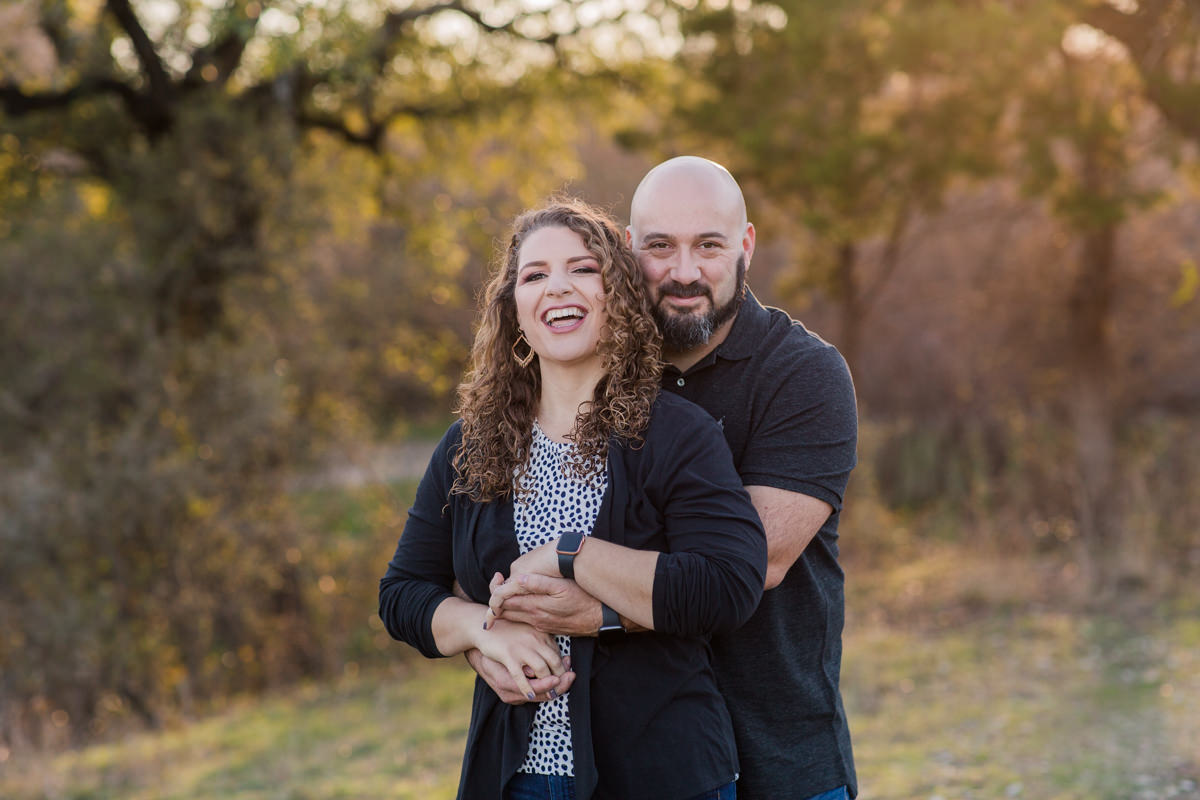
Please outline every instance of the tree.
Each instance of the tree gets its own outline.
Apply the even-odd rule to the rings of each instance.
[[[703,76],[704,90],[684,101],[683,124],[709,145],[718,144],[734,171],[804,227],[814,245],[791,283],[820,286],[838,301],[842,324],[836,342],[854,370],[858,363],[862,326],[879,292],[895,270],[913,218],[938,206],[948,186],[958,177],[987,174],[997,166],[990,133],[1002,110],[1004,62],[976,68],[972,55],[993,45],[999,20],[995,10],[961,9],[954,3],[906,3],[854,0],[833,3],[792,0],[738,11],[731,7],[687,16],[685,30],[691,42],[682,55],[690,72]],[[881,263],[872,282],[867,283],[862,257],[864,243],[875,236],[883,239]]]
[[[103,708],[122,707],[152,724],[171,709],[338,668],[337,632],[362,623],[363,597],[339,598],[346,576],[324,574],[331,532],[306,530],[288,500],[288,472],[337,439],[388,428],[401,414],[445,404],[465,352],[471,295],[507,218],[572,177],[577,111],[589,101],[578,73],[601,69],[587,38],[620,15],[581,26],[572,9],[508,10],[454,0],[391,10],[376,2],[184,2],[176,3],[42,1],[22,3],[0,41],[0,364],[7,378],[0,392],[0,509],[5,557],[0,571],[0,740],[36,742],[53,709],[65,711],[75,736],[85,736]]]

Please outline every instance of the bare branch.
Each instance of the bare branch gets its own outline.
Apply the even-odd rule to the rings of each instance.
[[[92,78],[84,81],[69,89],[57,92],[46,92],[26,93],[18,86],[11,84],[0,85],[0,101],[6,114],[10,116],[20,116],[39,111],[66,107],[80,99],[107,94],[119,95],[132,110],[137,103],[139,97],[133,88],[119,81],[109,78]]]
[[[138,19],[128,0],[107,0],[106,7],[130,39],[150,86],[151,96],[158,102],[164,105],[169,102],[171,94],[171,81],[153,43]]]
[[[188,88],[207,83],[212,83],[223,86],[238,68],[249,40],[253,38],[259,18],[248,15],[242,3],[233,0],[225,10],[237,20],[223,36],[206,46],[195,51],[192,55],[192,64],[183,81],[183,85]],[[205,69],[210,66],[216,69],[211,77],[205,77]]]

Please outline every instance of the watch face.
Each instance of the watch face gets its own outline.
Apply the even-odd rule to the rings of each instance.
[[[556,548],[557,553],[574,555],[579,553],[583,544],[584,534],[576,532],[562,533]]]

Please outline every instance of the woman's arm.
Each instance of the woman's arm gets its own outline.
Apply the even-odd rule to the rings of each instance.
[[[524,624],[509,622],[486,631],[483,624],[487,606],[454,597],[451,589],[454,581],[452,553],[453,504],[448,502],[452,473],[450,459],[457,432],[457,425],[447,433],[431,458],[395,553],[380,584],[379,614],[391,636],[412,645],[428,657],[451,656],[474,648],[504,665],[525,695],[533,695],[525,673],[527,667],[531,678],[562,674],[565,670],[553,639]]]

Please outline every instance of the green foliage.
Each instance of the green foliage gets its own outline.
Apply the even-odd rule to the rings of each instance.
[[[734,173],[802,223],[828,254],[844,244],[887,232],[916,211],[936,207],[950,182],[958,176],[988,174],[998,165],[991,131],[1003,109],[999,77],[1007,67],[995,40],[1010,21],[999,3],[967,10],[954,3],[904,3],[857,0],[833,3],[796,0],[739,12],[729,8],[689,16],[685,30],[696,42],[684,55],[686,64],[704,79],[708,91],[702,99],[683,105],[682,121],[702,144],[717,147]],[[834,274],[822,273],[808,278],[835,293]],[[995,48],[999,61],[981,65],[978,54]],[[818,255],[815,261],[833,266],[835,259]]]
[[[592,104],[579,79],[550,69],[564,25],[537,33],[549,10],[484,15],[470,6],[389,11],[382,3],[225,3],[77,3],[29,2],[0,41],[0,368],[7,377],[0,391],[0,540],[11,555],[0,564],[0,742],[18,746],[81,738],[131,714],[153,726],[229,695],[330,673],[378,654],[380,632],[368,624],[376,583],[398,534],[402,506],[376,502],[369,536],[323,516],[297,513],[287,487],[292,477],[350,441],[398,431],[429,416],[444,417],[470,342],[473,296],[509,218],[579,174],[573,147]],[[41,60],[7,57],[30,42],[41,48]],[[563,57],[586,62],[586,46]]]

